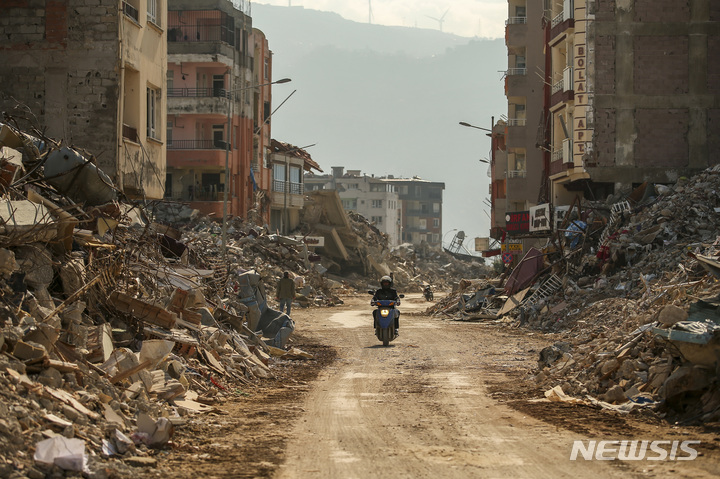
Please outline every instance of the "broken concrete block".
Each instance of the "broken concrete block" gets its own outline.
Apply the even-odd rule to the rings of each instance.
[[[53,368],[45,368],[39,375],[37,379],[38,382],[47,386],[58,389],[62,387],[64,382],[62,374],[57,370]]]
[[[40,360],[47,356],[47,352],[43,346],[37,343],[21,341],[18,341],[15,345],[13,352],[13,355],[17,358],[24,361],[31,361]]]
[[[665,327],[669,327],[675,324],[680,321],[684,321],[688,318],[688,314],[685,310],[674,305],[671,304],[664,307],[660,312],[658,316],[658,321]]]
[[[48,324],[42,323],[38,323],[35,328],[26,334],[23,338],[24,341],[37,343],[43,346],[46,351],[51,351],[59,337],[60,331]]]
[[[608,390],[603,396],[604,400],[610,403],[621,403],[627,400],[625,393],[622,387],[618,385],[615,385]]]
[[[18,271],[20,268],[19,264],[16,262],[15,255],[12,251],[4,248],[0,248],[0,275],[5,277],[9,277],[14,271]]]
[[[28,200],[0,200],[0,233],[10,238],[9,244],[16,240],[20,244],[32,242],[47,242],[56,237],[57,232],[54,219],[47,208],[43,205],[34,203]]]
[[[685,366],[681,366],[672,373],[667,379],[658,392],[659,395],[667,399],[671,399],[686,392],[697,391],[701,390],[708,386],[713,380],[715,376],[712,370],[701,367]]]

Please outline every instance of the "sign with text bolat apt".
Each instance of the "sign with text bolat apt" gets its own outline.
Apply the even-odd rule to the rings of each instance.
[[[530,222],[530,215],[529,211],[520,211],[518,212],[510,212],[506,213],[506,230],[508,235],[512,236],[525,234],[529,232]]]

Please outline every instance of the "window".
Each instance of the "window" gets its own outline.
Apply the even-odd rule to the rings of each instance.
[[[222,97],[226,95],[224,90],[225,84],[225,80],[224,75],[213,75],[212,79],[213,97]]]
[[[285,181],[285,166],[281,164],[276,163],[274,164],[273,165],[273,179],[277,181]]]
[[[139,17],[138,6],[139,0],[128,0],[123,2],[123,11],[125,15],[132,19],[136,22],[139,22]]]
[[[159,21],[157,17],[158,8],[157,4],[158,0],[147,0],[147,20],[155,25],[159,26]]]
[[[440,211],[440,204],[438,203],[433,203],[433,213],[439,213]]]
[[[440,222],[439,218],[433,218],[433,227],[438,228],[440,226]]]
[[[356,197],[351,199],[342,199],[342,205],[345,210],[356,210],[357,208],[357,201]]]
[[[213,137],[213,144],[214,148],[219,148],[226,149],[225,137],[224,130],[226,125],[220,124],[212,125]]]
[[[350,189],[359,189],[359,184],[355,183],[349,183],[348,185],[347,183],[347,188]]]
[[[266,57],[264,60],[264,79],[267,80],[269,79],[270,59]]]
[[[151,87],[147,87],[147,137],[159,140],[160,138],[160,133],[159,129],[160,125],[159,121],[160,117],[160,90]]]
[[[423,203],[422,205],[421,203],[421,213],[423,213],[423,214],[428,212],[428,205]]]
[[[172,120],[167,121],[166,138],[166,142],[168,146],[172,145],[173,137],[173,124]]]
[[[424,230],[427,229],[427,220],[423,218],[419,220],[419,228]]]
[[[168,68],[167,75],[167,89],[169,93],[169,95],[174,86],[174,71],[169,69]]]
[[[265,124],[271,116],[271,107],[270,102],[264,102],[263,107],[263,118]]]
[[[516,59],[515,67],[519,69],[523,69],[526,68],[526,57],[523,55],[518,55],[517,54]]]
[[[172,174],[170,173],[166,173],[165,190],[164,198],[165,197],[172,197]]]
[[[374,208],[382,208],[383,206],[383,200],[372,200],[371,207]]]
[[[383,222],[383,217],[381,216],[372,216],[371,218],[371,222],[377,224],[377,225],[381,225]]]

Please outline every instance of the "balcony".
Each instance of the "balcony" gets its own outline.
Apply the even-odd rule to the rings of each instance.
[[[219,168],[224,169],[225,165],[225,161],[227,153],[224,146],[217,145],[211,140],[175,140],[167,146],[167,162],[169,167],[181,169],[188,168]],[[230,155],[233,155],[233,151],[229,151]]]
[[[225,141],[221,140],[174,140],[168,144],[166,149],[173,150],[225,150],[227,147]]]
[[[227,94],[225,89],[200,88],[177,88],[168,90],[168,114],[176,115],[191,114],[203,114],[226,117],[229,103]]]
[[[206,88],[173,88],[168,90],[167,97],[179,97],[202,98],[212,97],[217,98],[229,98],[229,94],[226,89]]]
[[[527,171],[525,170],[509,170],[508,173],[508,178],[525,178],[527,175]]]
[[[304,204],[304,184],[300,183],[294,183],[278,180],[273,180],[271,188],[271,202],[272,206],[284,208],[288,207],[297,208],[302,208]]]
[[[523,16],[519,16],[521,17],[509,17],[506,21],[506,25],[526,24],[527,22],[527,17]]]
[[[300,195],[304,194],[304,184],[300,183],[294,183],[278,180],[273,180],[272,191],[280,193],[284,193],[286,192],[291,195]]]
[[[506,75],[509,76],[523,76],[527,75],[527,68],[521,68],[515,67],[517,68],[510,68],[506,71]]]
[[[216,43],[221,42],[231,46],[235,46],[235,32],[221,25],[173,24],[169,26],[167,37],[169,43]]]

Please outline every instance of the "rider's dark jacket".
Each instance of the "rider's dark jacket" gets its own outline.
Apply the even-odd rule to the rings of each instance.
[[[398,300],[399,298],[398,294],[396,290],[392,288],[381,288],[376,291],[373,297],[373,301],[382,300]]]

